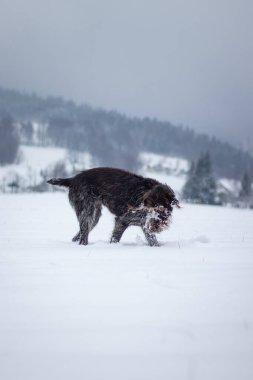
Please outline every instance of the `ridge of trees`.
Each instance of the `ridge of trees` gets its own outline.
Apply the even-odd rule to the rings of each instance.
[[[34,94],[23,94],[17,91],[0,88],[0,119],[10,114],[14,120],[22,125],[21,133],[25,133],[29,136],[28,140],[32,145],[32,123],[36,122],[44,125],[44,143],[67,148],[71,150],[87,151],[91,153],[98,164],[116,166],[135,170],[138,162],[138,153],[142,151],[168,155],[186,159],[190,161],[197,159],[203,151],[210,151],[214,171],[216,176],[240,179],[243,172],[248,171],[249,175],[253,176],[253,158],[247,153],[215,138],[204,134],[198,134],[188,127],[176,126],[168,122],[147,118],[131,118],[117,112],[93,108],[87,105],[78,105],[71,101],[67,101],[59,97],[52,97],[42,98]]]

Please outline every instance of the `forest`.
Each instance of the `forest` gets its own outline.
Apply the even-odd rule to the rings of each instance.
[[[6,143],[12,145],[14,150],[17,143],[15,133],[5,133],[4,130],[12,125],[16,125],[22,142],[29,145],[52,146],[64,147],[70,150],[81,151],[86,151],[90,153],[98,165],[115,166],[132,170],[138,170],[138,156],[140,152],[152,152],[194,161],[203,153],[209,152],[212,161],[214,172],[217,177],[224,177],[236,179],[240,179],[246,170],[252,177],[253,173],[253,159],[249,153],[211,136],[196,133],[193,129],[186,126],[176,126],[167,121],[161,121],[149,118],[131,118],[113,110],[109,111],[92,107],[86,104],[77,104],[59,97],[51,97],[43,98],[35,94],[24,94],[17,91],[0,88],[0,126],[2,131],[1,138],[2,146]],[[36,140],[34,136],[34,124],[37,124]],[[5,157],[0,157],[0,163],[5,163]],[[6,150],[1,150],[1,155],[6,155]],[[11,141],[11,135],[15,140]]]

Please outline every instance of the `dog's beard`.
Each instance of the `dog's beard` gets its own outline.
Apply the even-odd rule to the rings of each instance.
[[[145,225],[144,227],[151,233],[159,233],[163,231],[168,228],[169,228],[171,221],[171,215],[168,210],[164,210],[162,211],[158,209],[154,208],[149,210],[147,208],[146,213],[147,211]]]

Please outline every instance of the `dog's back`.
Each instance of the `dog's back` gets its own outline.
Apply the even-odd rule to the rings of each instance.
[[[97,186],[106,185],[104,186],[110,185],[113,183],[121,183],[128,182],[130,186],[139,184],[141,182],[146,181],[150,182],[151,186],[158,183],[158,181],[140,176],[122,169],[113,168],[107,167],[99,167],[90,169],[81,172],[75,176],[70,178],[53,178],[47,181],[49,184],[62,186],[69,187],[74,184],[75,185],[84,183]]]
[[[121,169],[102,167],[87,170],[80,173],[71,179],[70,188],[70,198],[72,198],[72,193],[79,194],[83,194],[87,193],[91,196],[99,200],[115,215],[121,215],[126,212],[129,206],[135,207],[140,201],[144,193],[155,186],[158,182],[152,179],[144,178],[140,176]]]
[[[99,188],[101,192],[107,192],[110,190],[116,192],[119,186],[122,191],[122,186],[124,185],[129,188],[136,187],[140,186],[140,184],[148,189],[153,187],[154,185],[159,183],[156,180],[142,177],[142,176],[131,173],[125,170],[113,168],[105,167],[99,167],[83,171],[71,179],[74,186],[81,185],[85,184],[94,187]]]

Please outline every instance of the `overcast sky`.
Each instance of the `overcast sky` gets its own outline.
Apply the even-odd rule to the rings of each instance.
[[[65,0],[0,0],[0,85],[9,88],[36,92],[44,96],[49,94],[56,95],[108,109],[116,109],[130,115],[155,117],[178,124],[188,125],[198,130],[253,146],[253,0]]]

